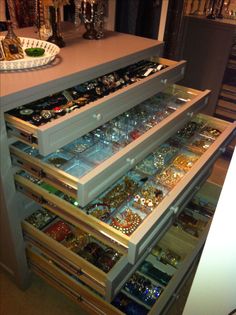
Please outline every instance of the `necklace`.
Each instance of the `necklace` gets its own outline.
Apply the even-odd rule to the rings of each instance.
[[[89,19],[85,16],[87,16],[87,0],[84,0],[83,2],[82,11],[82,15],[85,23],[89,23],[89,24],[93,22],[94,18],[94,1],[92,0],[93,1],[88,1],[90,5],[90,19]]]

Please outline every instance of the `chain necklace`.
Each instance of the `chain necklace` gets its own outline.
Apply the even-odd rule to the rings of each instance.
[[[75,8],[75,15],[74,22],[77,28],[78,27],[79,27],[81,23],[81,18],[80,18],[82,14],[82,7],[81,0],[74,0]]]
[[[84,0],[83,2],[82,11],[82,15],[85,23],[92,23],[94,19],[94,2],[95,4],[94,0],[90,1],[88,1],[90,5],[90,19],[87,19],[86,14],[87,16],[87,0]]]

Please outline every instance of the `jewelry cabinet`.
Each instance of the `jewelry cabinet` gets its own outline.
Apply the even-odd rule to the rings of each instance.
[[[31,270],[74,300],[90,314],[124,314],[114,305],[126,301],[146,314],[160,314],[172,298],[196,260],[204,243],[211,219],[204,215],[191,211],[191,222],[201,225],[201,234],[191,235],[195,227],[188,228],[188,233],[180,227],[188,213],[184,214],[185,207],[209,175],[214,162],[235,135],[235,123],[230,123],[199,113],[206,105],[210,91],[201,91],[178,86],[175,82],[183,78],[185,61],[177,62],[161,58],[162,42],[134,36],[110,32],[101,41],[87,41],[78,33],[70,31],[65,38],[67,45],[51,65],[33,71],[1,72],[1,210],[4,238],[1,237],[1,264],[11,272],[20,287],[27,287]],[[161,181],[171,170],[172,165],[156,174],[137,176],[137,168],[146,164],[145,159],[151,159],[158,150],[174,142],[175,137],[195,135],[195,127],[197,131],[195,142],[181,142],[170,163],[182,170],[172,176],[168,188],[158,184],[155,191],[155,204],[150,198],[147,213],[142,206],[133,214],[133,210],[150,188],[155,178]],[[137,78],[117,88],[80,106],[67,95],[75,87],[96,82],[123,69],[127,72],[130,66],[138,64],[144,60],[150,66]],[[14,114],[31,115],[37,106],[61,92],[73,109],[41,125],[35,125]],[[112,153],[105,157],[108,144],[107,127],[121,122],[124,117],[129,120],[126,129],[139,120],[139,126],[129,132],[129,140],[124,146],[120,138],[112,145]],[[97,212],[101,207],[106,210],[108,205],[104,195],[115,189],[116,185],[122,186],[128,203],[124,200],[105,221],[91,214],[91,204]],[[81,139],[87,139],[92,132],[94,136],[106,136],[103,148],[98,140],[99,149],[72,154],[71,147]],[[159,262],[157,244],[173,253],[172,258],[181,257],[180,269]],[[137,283],[142,283],[145,276],[153,295],[148,300],[138,301],[131,291],[137,289]],[[71,165],[63,169],[61,165],[75,159],[80,162],[78,168],[82,173],[82,167],[93,164],[95,158],[94,168],[79,176],[68,173]],[[165,282],[160,286],[141,270],[145,259],[147,273],[151,270]],[[199,153],[191,150],[205,131],[209,139],[204,141],[204,149]],[[41,214],[46,212],[47,226],[43,227],[37,223]],[[32,29],[18,30],[25,36],[32,36]],[[168,105],[160,114],[160,109],[167,96]],[[210,205],[215,204],[215,197],[208,196]],[[76,247],[71,238],[72,234],[77,236]],[[121,223],[127,219],[128,224],[121,230]],[[151,112],[153,125],[146,118]],[[83,247],[78,255],[73,248]],[[95,260],[94,255],[99,252],[104,253]],[[219,188],[215,187],[215,195],[219,196]],[[11,249],[8,253],[4,250],[7,246]],[[172,243],[180,244],[173,249]],[[162,265],[157,272],[156,264]],[[134,221],[128,223],[128,216]],[[144,107],[149,109],[144,115]],[[53,110],[58,113],[57,105]],[[117,203],[118,196],[112,201]]]

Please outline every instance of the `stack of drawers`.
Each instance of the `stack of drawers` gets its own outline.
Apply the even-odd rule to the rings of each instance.
[[[82,74],[78,68],[78,83],[75,76],[65,77],[64,89],[53,87],[54,94],[44,92],[41,98],[30,96],[26,89],[28,103],[20,92],[20,103],[13,101],[4,114],[15,183],[17,191],[25,195],[22,213],[22,229],[26,246],[26,253],[30,268],[52,285],[66,294],[91,314],[158,314],[162,313],[185,277],[199,253],[206,237],[217,198],[209,196],[195,195],[201,183],[205,181],[215,160],[235,134],[235,125],[205,115],[197,114],[206,104],[209,91],[200,91],[179,86],[174,83],[183,77],[185,63],[166,60],[152,54],[154,47],[159,55],[160,44],[155,41],[143,39],[143,43],[149,42],[150,47],[143,50],[140,39],[126,35],[136,43],[135,52],[128,51],[125,56],[117,56],[98,61],[95,77],[90,65]],[[133,68],[145,57],[146,62],[153,63],[141,76],[119,88],[97,98],[42,124],[35,124],[21,116],[32,115],[38,105],[45,111],[44,104],[59,95],[66,97],[66,107],[54,106],[54,113],[69,108],[68,104],[78,105],[71,91],[78,91],[89,83],[97,84],[99,78],[115,77],[119,70],[125,68],[132,55],[134,60]],[[155,199],[147,200],[146,191],[154,191]],[[171,170],[172,176],[169,185],[164,179]],[[195,205],[191,206],[188,201],[194,196]],[[93,42],[84,41],[84,45],[93,46]],[[152,68],[154,63],[163,66],[157,69]],[[96,53],[102,57],[102,46]],[[83,74],[86,80],[80,81]],[[111,68],[112,72],[105,72]]]

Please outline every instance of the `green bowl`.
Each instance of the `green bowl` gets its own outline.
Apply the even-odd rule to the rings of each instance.
[[[45,53],[45,49],[41,48],[28,48],[24,50],[26,51],[25,52],[28,56],[33,57],[37,57],[41,56]]]

